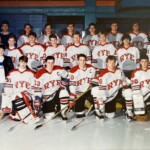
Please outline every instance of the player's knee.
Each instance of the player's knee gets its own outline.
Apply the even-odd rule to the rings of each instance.
[[[125,99],[126,100],[132,100],[132,90],[128,88],[129,89],[125,89],[122,91],[122,95]]]

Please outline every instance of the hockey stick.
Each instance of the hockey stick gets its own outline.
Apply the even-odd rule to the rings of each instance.
[[[84,118],[71,128],[71,131],[75,130],[85,119],[89,114],[91,110],[93,107],[93,105],[91,105],[91,106],[88,110],[86,114],[86,117]]]
[[[66,106],[58,112],[51,118],[45,122],[38,125],[33,129],[35,130],[43,126],[53,119],[57,116],[65,109],[69,106],[69,104]],[[75,99],[75,101],[76,101],[85,94],[92,89],[90,88],[88,88],[85,92]]]

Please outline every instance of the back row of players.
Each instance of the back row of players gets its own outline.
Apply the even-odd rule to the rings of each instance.
[[[149,96],[150,86],[149,87],[150,77],[150,73],[148,67],[149,57],[149,52],[140,54],[139,49],[133,45],[133,40],[129,34],[125,34],[123,35],[117,32],[109,35],[110,39],[116,37],[115,41],[112,41],[112,44],[108,42],[108,34],[101,32],[97,35],[95,33],[95,24],[89,24],[89,30],[91,34],[82,39],[79,32],[73,32],[71,37],[69,34],[62,36],[61,42],[64,42],[64,45],[59,44],[58,36],[55,34],[50,34],[48,42],[45,42],[47,46],[42,45],[36,42],[36,35],[33,31],[28,34],[28,42],[23,44],[18,48],[15,47],[15,39],[12,35],[8,39],[8,48],[5,49],[5,55],[10,56],[16,69],[11,71],[7,76],[6,85],[5,85],[2,103],[2,111],[11,113],[11,118],[23,119],[27,114],[27,110],[31,111],[32,108],[30,104],[32,96],[34,101],[34,108],[40,110],[42,104],[42,111],[44,112],[47,119],[51,117],[55,111],[55,105],[57,105],[57,110],[62,109],[69,101],[69,105],[71,108],[74,104],[77,117],[84,117],[84,104],[86,99],[93,103],[95,108],[95,113],[100,119],[106,116],[109,118],[114,117],[115,111],[116,96],[120,93],[120,89],[123,89],[121,94],[125,99],[127,119],[131,120],[133,117],[133,96],[135,100],[139,98],[147,100]],[[135,36],[140,35],[139,38],[144,40],[137,43],[140,45],[140,50],[143,51],[143,46],[149,47],[146,35],[144,33],[134,34]],[[138,107],[138,113],[144,114],[144,103]],[[87,92],[87,93],[77,101],[75,106],[74,100],[82,93]],[[74,28],[74,24],[68,24],[68,31]],[[112,31],[117,28],[117,24],[115,23],[111,25]],[[95,78],[98,86],[91,88],[90,87],[91,84],[95,83]],[[67,119],[63,110],[61,114],[62,118]],[[32,113],[32,117],[37,119],[36,114]],[[69,81],[69,91],[66,87]],[[68,72],[62,68],[69,69],[71,70]],[[32,70],[37,71],[35,76]],[[37,70],[43,66],[46,66],[38,71]],[[46,35],[42,35],[43,39],[45,39]],[[51,27],[49,24],[45,29]],[[117,64],[120,69],[115,68]],[[85,41],[86,45],[80,42]],[[136,28],[139,24],[135,24]],[[132,90],[129,85],[132,85]],[[139,67],[141,63],[142,68]],[[86,91],[89,87],[90,90]],[[123,46],[120,46],[121,42]],[[132,84],[131,83],[130,78],[132,80]],[[15,94],[21,92],[21,94]]]

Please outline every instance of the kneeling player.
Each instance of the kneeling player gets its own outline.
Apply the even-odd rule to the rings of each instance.
[[[141,68],[138,69],[133,72],[132,75],[131,81],[132,81],[133,100],[134,104],[134,111],[135,115],[141,115],[141,119],[143,116],[143,118],[147,118],[146,111],[145,112],[146,104],[148,104],[149,101],[150,103],[150,69],[148,69],[148,64],[149,60],[147,55],[145,54],[141,54],[140,59]]]
[[[115,116],[116,106],[116,100],[119,95],[121,86],[122,87],[124,87],[128,86],[129,82],[129,80],[125,77],[123,73],[120,69],[116,68],[115,64],[116,64],[116,57],[111,55],[107,57],[106,62],[107,68],[100,73],[99,78],[99,87],[96,87],[92,89],[92,92],[94,99],[95,97],[94,102],[96,110],[96,113],[99,118],[104,118],[104,116],[109,117],[107,118],[112,118]],[[132,93],[131,89],[127,89],[123,88],[122,91],[122,95],[125,99],[126,103],[126,110],[127,108],[126,114],[127,114],[126,118],[130,120],[129,121],[131,120],[133,116],[132,111]]]
[[[54,66],[55,60],[56,59],[52,56],[47,56],[45,60],[46,67],[39,70],[35,75],[35,84],[34,88],[35,94],[34,108],[38,110],[42,108],[42,110],[45,115],[45,119],[48,120],[52,118],[55,115],[56,107],[58,112],[61,109],[59,108],[64,108],[68,103],[69,94],[68,93],[66,89],[61,90],[61,83],[63,83],[65,82],[62,82],[62,78],[66,79],[68,75],[68,74],[62,67],[58,66]],[[61,112],[61,116],[63,120],[65,120],[67,119],[65,115],[65,110]],[[41,105],[42,102],[42,107]]]
[[[28,58],[25,56],[21,56],[19,59],[19,65],[18,69],[13,69],[15,70],[10,71],[6,79],[6,82],[3,95],[2,96],[2,111],[5,113],[10,113],[10,118],[16,120],[22,120],[22,122],[27,123],[30,121],[37,120],[34,118],[37,118],[36,115],[33,110],[32,99],[33,92],[32,92],[34,80],[34,73],[32,70],[28,69],[27,70],[27,66]],[[29,117],[26,117],[27,116]]]

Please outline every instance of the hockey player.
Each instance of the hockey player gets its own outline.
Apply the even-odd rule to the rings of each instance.
[[[47,23],[44,28],[44,32],[43,35],[41,35],[38,39],[38,43],[40,43],[48,46],[49,44],[50,46],[50,42],[49,39],[50,35],[55,34],[57,37],[57,43],[60,43],[60,39],[57,34],[56,35],[53,31],[53,26],[51,24]]]
[[[125,77],[123,73],[120,69],[116,68],[116,57],[111,55],[109,55],[106,60],[107,68],[100,72],[99,79],[99,87],[94,87],[91,92],[94,98],[94,102],[96,110],[96,114],[101,118],[99,119],[104,119],[104,115],[105,116],[109,118],[113,118],[115,116],[116,106],[116,99],[119,97],[120,93],[120,88],[123,87],[122,91],[122,95],[125,99],[127,112],[126,110],[126,118],[130,121],[131,121],[133,117],[132,108],[132,91],[133,90],[124,88],[130,84],[130,81]]]
[[[8,39],[8,48],[5,49],[5,53],[3,53],[7,56],[11,57],[14,67],[15,68],[19,67],[18,66],[19,58],[20,57],[24,54],[23,53],[20,49],[15,47],[16,40],[14,36],[10,36]]]
[[[66,67],[70,67],[71,68],[77,65],[77,55],[80,54],[85,54],[87,57],[87,61],[90,65],[91,64],[91,60],[90,49],[89,50],[88,46],[84,45],[85,44],[80,43],[80,38],[81,40],[80,34],[77,30],[73,35],[73,37],[74,43],[70,45],[66,48],[65,55],[64,64],[65,62],[64,66]]]
[[[68,74],[62,67],[58,66],[54,66],[55,60],[56,59],[52,56],[47,56],[45,61],[46,67],[39,70],[35,75],[35,84],[34,88],[35,94],[35,98],[34,105],[35,109],[39,110],[42,107],[42,110],[45,115],[46,120],[51,118],[53,117],[56,110],[55,109],[57,106],[57,111],[58,111],[63,108],[68,104],[68,100],[69,96],[68,92],[63,87],[63,90],[62,91],[60,87],[64,84],[60,84],[65,82],[60,82],[62,81],[62,77],[65,78],[67,78]],[[65,115],[65,110],[61,112],[61,116],[63,120],[65,120],[67,119]],[[42,106],[41,107],[41,103],[44,102]]]
[[[145,46],[146,46],[148,42],[148,38],[146,34],[144,32],[140,31],[139,24],[138,22],[134,22],[132,25],[132,29],[134,30],[128,33],[131,37],[131,42],[133,45],[134,46],[140,49],[138,50],[140,50]]]
[[[139,59],[140,55],[139,50],[138,48],[130,45],[131,39],[130,35],[126,34],[124,34],[122,38],[123,46],[124,47],[121,47],[117,50],[117,54],[119,67],[122,71],[123,69],[123,71],[125,75],[126,76],[130,79],[131,79],[131,75],[132,71],[138,68],[139,68]]]
[[[6,79],[6,82],[3,95],[2,96],[2,111],[5,113],[10,113],[10,119],[17,120],[22,120],[22,122],[27,123],[33,119],[33,121],[36,117],[36,114],[34,113],[32,105],[33,101],[32,99],[34,83],[34,73],[32,70],[28,69],[27,70],[27,66],[28,58],[25,56],[21,56],[19,59],[19,65],[18,69],[13,69],[15,70],[10,71]],[[31,114],[29,117],[25,118],[30,112]]]
[[[111,25],[111,29],[110,33],[108,33],[106,37],[108,41],[109,42],[113,44],[116,49],[119,48],[122,42],[121,39],[123,35],[122,33],[118,32],[118,23],[117,22],[113,22]]]
[[[84,113],[85,107],[85,101],[86,99],[92,102],[93,99],[91,95],[91,91],[90,89],[87,93],[86,91],[89,89],[91,85],[90,86],[91,81],[95,76],[95,70],[92,65],[86,63],[87,56],[83,54],[79,54],[77,57],[78,61],[78,65],[70,69],[69,77],[70,81],[69,87],[70,91],[70,99],[69,104],[71,108],[75,105],[75,109],[76,117],[78,118],[85,117],[85,111]],[[82,97],[81,97],[76,101],[73,100],[79,96],[83,93],[86,92],[85,95]]]
[[[99,38],[97,34],[96,33],[96,24],[94,23],[90,23],[89,26],[89,34],[84,37],[83,38],[83,43],[87,45],[88,45],[88,46],[92,52],[92,50],[93,50],[95,46],[99,44]]]
[[[61,39],[61,44],[62,44],[66,47],[71,44],[73,44],[73,35],[75,27],[74,23],[71,23],[71,22],[67,24],[67,33],[63,35],[63,37]]]
[[[143,118],[146,114],[147,113],[145,109],[148,102],[150,102],[150,69],[148,69],[148,64],[149,60],[147,55],[143,54],[141,54],[140,59],[140,63],[141,67],[140,68],[135,70],[136,71],[133,71],[131,79],[132,83],[131,85],[132,87],[133,94],[134,110],[135,114],[138,114],[143,116]]]
[[[19,37],[17,41],[17,47],[23,46],[21,45],[28,42],[29,42],[28,36],[30,32],[31,33],[33,28],[31,24],[27,23],[24,25],[24,34]]]
[[[53,56],[55,59],[55,64],[53,65],[58,65],[62,67],[64,66],[64,61],[65,51],[65,47],[62,45],[57,43],[57,36],[55,34],[51,34],[53,35],[50,35],[50,41],[51,45],[49,45],[46,49],[44,53],[44,57],[46,58],[48,56]]]
[[[35,42],[36,40],[36,33],[33,32],[29,34],[29,43],[24,43],[20,48],[22,51],[24,55],[28,57],[28,67],[33,70],[36,70],[43,65],[43,60],[44,50],[45,50],[43,46],[42,45]]]
[[[106,60],[107,56],[111,55],[115,55],[116,53],[116,48],[113,46],[114,45],[106,41],[106,34],[103,32],[99,32],[99,38],[101,42],[97,47],[96,45],[92,53],[92,65],[99,70],[99,69],[102,70],[106,68]]]

